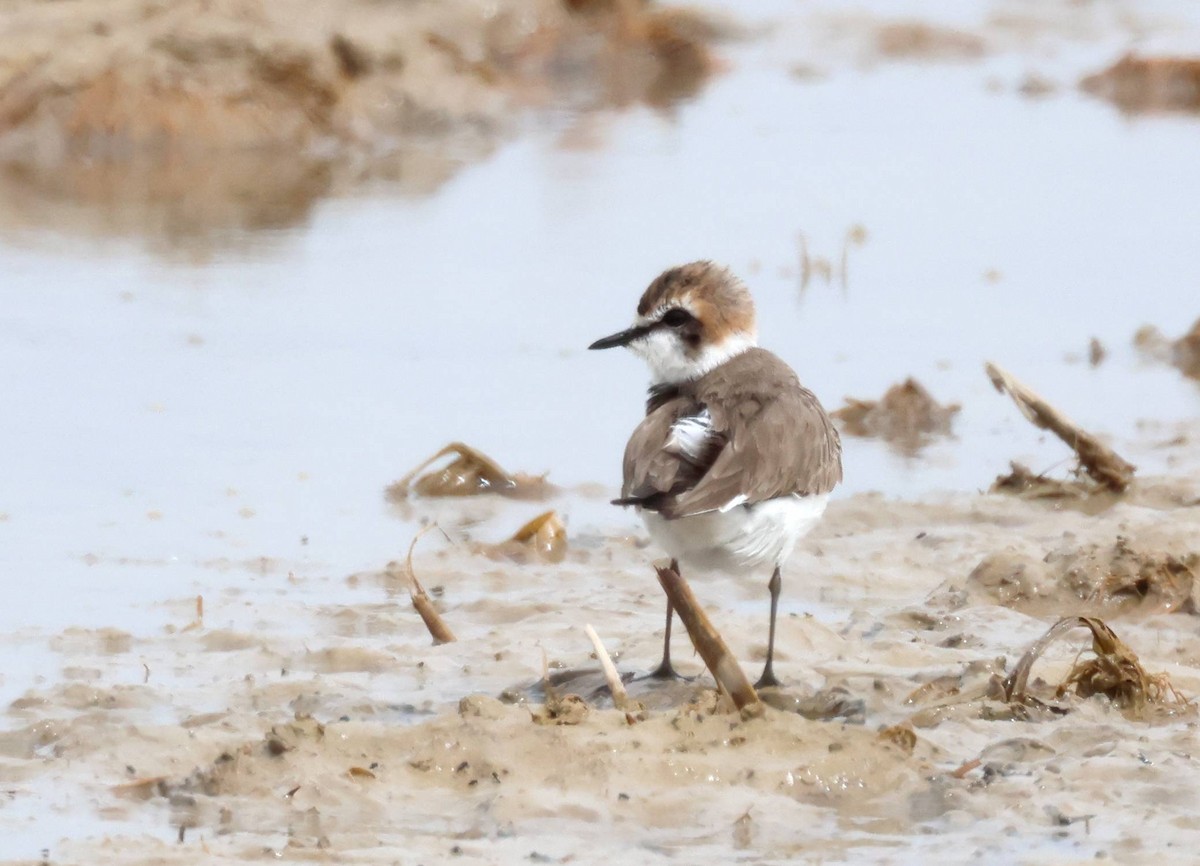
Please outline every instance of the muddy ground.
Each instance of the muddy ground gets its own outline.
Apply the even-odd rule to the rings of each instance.
[[[69,631],[51,642],[60,672],[7,709],[1,767],[10,815],[40,802],[30,818],[55,862],[190,863],[252,860],[387,863],[398,862],[691,862],[707,859],[903,862],[934,843],[992,862],[1150,862],[1193,839],[1195,708],[1185,700],[1200,694],[1200,648],[1195,589],[1200,510],[1194,503],[1199,480],[1146,479],[1122,501],[1098,514],[1001,495],[956,495],[902,503],[864,494],[839,501],[787,567],[777,666],[786,686],[764,718],[744,720],[718,699],[683,637],[676,638],[677,661],[698,680],[677,686],[633,683],[647,712],[632,716],[611,708],[583,629],[593,624],[626,673],[645,672],[657,658],[663,599],[649,567],[654,554],[642,538],[579,532],[561,564],[497,560],[466,541],[506,523],[507,505],[482,499],[416,505],[452,527],[457,544],[423,538],[413,565],[460,640],[436,647],[409,604],[401,569],[323,577],[261,562],[256,592],[278,595],[253,609],[253,629],[220,627],[243,598],[178,598],[164,609],[161,634],[137,639],[119,628]],[[1158,705],[1125,711],[1105,697],[1052,693],[1090,641],[1078,632],[1037,661],[1031,681],[1045,703],[1010,704],[996,688],[1025,649],[1061,615],[1103,616],[1152,674],[1164,674],[1177,692]],[[696,580],[693,586],[751,674],[765,653],[766,575]],[[558,720],[545,718],[542,659],[558,685],[550,697],[580,693],[588,707]],[[104,832],[85,841],[52,817],[61,810],[93,812]],[[306,586],[338,601],[314,609],[301,602]]]

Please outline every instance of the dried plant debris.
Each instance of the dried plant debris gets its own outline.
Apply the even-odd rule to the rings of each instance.
[[[542,685],[545,697],[544,704],[539,707],[533,707],[530,711],[532,721],[540,725],[578,725],[586,719],[590,711],[587,701],[579,695],[572,693],[562,694],[553,683],[549,671],[549,663],[543,649],[542,666]]]
[[[428,630],[435,644],[441,644],[453,642],[457,639],[436,609],[430,597],[417,578],[413,566],[413,554],[416,544],[422,536],[437,526],[430,525],[418,532],[411,542],[405,562],[405,571],[409,584],[410,598],[413,606],[417,611]]]
[[[853,223],[845,230],[839,255],[836,265],[832,258],[810,252],[808,238],[804,232],[800,232],[797,237],[799,275],[798,284],[801,297],[806,293],[811,283],[818,279],[828,286],[835,281],[844,293],[849,289],[849,261],[852,250],[864,245],[869,240],[869,233],[865,226],[860,223]]]
[[[673,609],[685,626],[693,644],[719,686],[732,700],[737,709],[746,717],[761,716],[764,711],[764,705],[739,664],[697,600],[690,587],[674,566],[656,567],[657,575]]]
[[[504,704],[532,706],[546,702],[553,695],[564,693],[578,694],[591,706],[598,708],[617,707],[612,700],[612,689],[605,672],[592,665],[586,668],[569,668],[555,671],[545,678],[519,683],[505,688],[498,694],[498,700]],[[645,698],[657,709],[672,708],[693,699],[702,689],[699,685],[685,681],[658,680],[646,678],[635,681],[632,671],[620,675],[622,685],[627,688],[627,695],[633,703],[638,704]]]
[[[906,724],[917,729],[934,728],[948,721],[984,720],[991,721],[1052,721],[1076,708],[1075,700],[1103,696],[1132,718],[1144,721],[1156,716],[1195,712],[1191,701],[1176,690],[1165,674],[1148,674],[1135,655],[1100,618],[1072,615],[1059,621],[1031,646],[1007,676],[1000,674],[1006,666],[1003,659],[970,666],[958,676],[946,675],[919,686],[904,702],[917,707]],[[1057,638],[1079,625],[1093,631],[1092,654],[1079,653],[1055,683],[1029,679],[1033,665]],[[985,763],[992,764],[1004,757],[1004,763],[1029,759],[1011,754],[1005,757],[986,749],[978,759],[966,762],[953,774],[960,778]],[[1015,739],[1007,744],[1016,745],[1025,741]]]
[[[1193,552],[1175,553],[1137,548],[1123,536],[1110,545],[1091,544],[1052,551],[1041,559],[1012,552],[999,552],[987,555],[968,576],[967,593],[978,600],[992,602],[1033,615],[1085,611],[1112,616],[1128,613],[1199,613],[1197,573],[1200,568],[1200,554]]]
[[[593,647],[595,656],[600,664],[613,702],[617,709],[625,711],[632,711],[637,709],[629,698],[621,678],[611,658],[598,634],[589,623],[585,627],[585,631]]]
[[[1136,467],[1122,458],[1092,434],[1082,429],[1037,394],[1006,371],[994,364],[986,363],[985,369],[995,388],[1011,397],[1025,417],[1037,426],[1051,431],[1075,451],[1082,470],[1098,484],[1116,493],[1124,492],[1132,480]]]
[[[866,701],[857,696],[844,684],[834,684],[811,694],[801,694],[788,689],[773,688],[761,690],[760,697],[764,703],[780,711],[795,713],[813,721],[840,721],[853,724],[864,724],[866,717]]]
[[[848,435],[881,438],[906,452],[915,453],[933,437],[948,435],[955,415],[961,410],[958,404],[943,405],[937,402],[925,387],[911,377],[893,386],[877,401],[847,398],[845,406],[832,413],[833,417],[842,422],[842,428]]]
[[[1135,347],[1144,355],[1154,360],[1169,364],[1180,370],[1188,378],[1200,380],[1200,319],[1196,320],[1189,331],[1173,342],[1154,326],[1146,325],[1139,329],[1134,336]]]
[[[911,724],[905,722],[882,728],[879,732],[879,739],[895,746],[906,754],[912,754],[915,750],[918,740]]]
[[[537,499],[546,497],[553,489],[544,476],[533,476],[522,473],[509,473],[487,455],[461,442],[452,442],[421,463],[402,478],[388,487],[385,492],[390,501],[403,502],[411,492],[424,497],[447,497],[468,496],[492,493],[514,498]],[[454,456],[446,466],[417,477],[420,472],[447,456]]]
[[[1016,461],[1010,461],[1010,472],[997,477],[989,489],[993,493],[1009,493],[1029,499],[1068,500],[1082,500],[1107,496],[1112,502],[1116,498],[1109,489],[1100,487],[1079,469],[1072,472],[1068,479],[1060,479],[1033,472],[1030,468]]]
[[[111,790],[114,795],[121,798],[136,800],[148,800],[155,796],[165,797],[169,795],[169,781],[167,776],[153,776],[140,778],[127,782],[112,786]]]
[[[557,564],[565,559],[568,549],[568,540],[565,526],[554,510],[539,515],[522,526],[511,538],[496,544],[482,544],[477,546],[478,551],[490,557],[507,559],[522,563],[539,561]]]
[[[1074,616],[1060,620],[1026,651],[1004,683],[1005,698],[1012,704],[1047,704],[1050,700],[1060,701],[1071,692],[1084,700],[1099,695],[1107,698],[1117,707],[1131,716],[1144,718],[1153,710],[1166,710],[1172,714],[1193,710],[1192,702],[1176,690],[1165,673],[1151,674],[1146,671],[1135,654],[1106,623],[1097,618]],[[1040,697],[1031,692],[1029,679],[1033,665],[1052,643],[1067,632],[1082,626],[1092,633],[1091,657],[1078,656],[1068,672],[1048,696]]]
[[[1125,113],[1187,112],[1200,112],[1200,57],[1141,57],[1131,53],[1125,55],[1107,69],[1085,77],[1079,85],[1084,91],[1108,100]]]
[[[1150,611],[1198,613],[1195,594],[1197,590],[1196,571],[1200,558],[1194,551],[1178,557],[1167,552],[1135,550],[1126,538],[1119,537],[1111,547],[1089,546],[1069,554],[1051,554],[1045,561],[1061,575],[1061,580],[1084,602],[1122,610],[1133,607]]]
[[[590,711],[589,706],[583,698],[574,694],[560,696],[548,696],[544,705],[531,709],[531,718],[536,724],[545,725],[578,725],[586,719]]]
[[[1000,657],[993,659],[978,659],[967,664],[956,672],[937,676],[920,684],[904,697],[903,704],[913,710],[907,722],[916,728],[933,728],[950,719],[990,717],[1006,712],[1001,685],[1002,675],[1006,668],[1006,659]]]

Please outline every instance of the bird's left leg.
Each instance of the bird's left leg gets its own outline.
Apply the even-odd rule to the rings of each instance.
[[[766,661],[762,673],[754,688],[760,688],[781,685],[773,673],[773,660],[778,602],[781,591],[781,570],[777,564],[768,585],[770,593],[770,617],[768,647]]]

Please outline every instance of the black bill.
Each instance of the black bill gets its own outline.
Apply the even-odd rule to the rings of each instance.
[[[653,326],[637,326],[603,338],[596,341],[587,348],[591,350],[605,349],[627,345],[645,335],[651,330]]]

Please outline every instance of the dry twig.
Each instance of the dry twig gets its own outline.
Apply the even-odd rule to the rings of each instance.
[[[589,623],[585,626],[585,630],[592,644],[598,660],[601,666],[616,708],[623,711],[627,711],[633,709],[619,674],[597,633]]]
[[[1082,467],[1095,481],[1116,492],[1123,492],[1131,483],[1136,467],[1126,461],[1088,432],[1083,430],[1037,394],[1006,371],[989,361],[984,367],[996,390],[1009,394],[1025,417],[1037,426],[1051,431],[1075,451]]]
[[[405,562],[406,574],[410,584],[409,588],[411,601],[433,638],[435,644],[454,642],[456,638],[435,608],[430,598],[416,577],[413,565],[413,554],[416,544],[423,535],[435,528],[437,524],[430,524],[419,531],[414,537],[410,545]]]
[[[686,627],[693,644],[716,681],[730,696],[743,715],[761,715],[765,707],[733,655],[699,604],[687,583],[674,568],[656,566],[658,578],[674,609]]]

